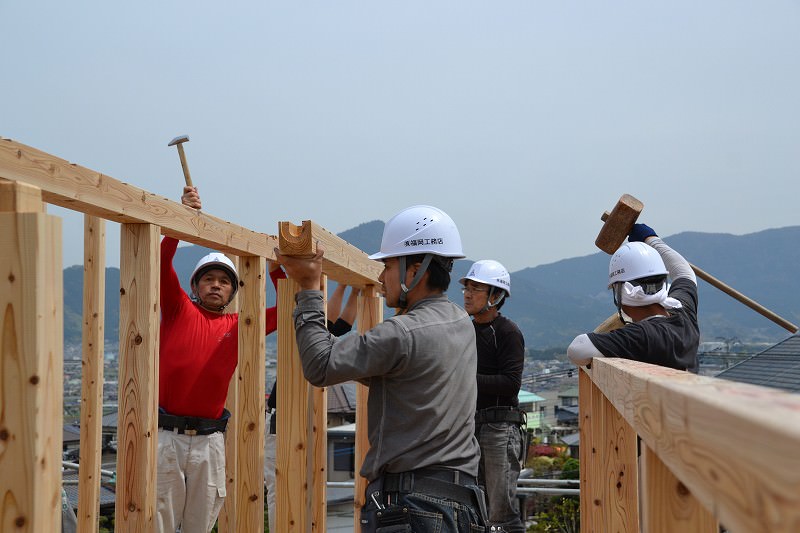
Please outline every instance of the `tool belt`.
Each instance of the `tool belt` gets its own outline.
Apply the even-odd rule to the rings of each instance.
[[[497,423],[504,422],[522,425],[526,425],[526,414],[517,407],[509,406],[498,406],[482,409],[476,412],[475,417],[475,421],[476,425],[486,423]]]
[[[176,431],[180,434],[192,435],[207,435],[218,432],[225,432],[230,414],[227,409],[223,409],[223,415],[218,419],[209,419],[197,417],[179,416],[160,411],[158,414],[158,428],[169,431]]]
[[[474,491],[466,486],[477,486],[475,477],[456,470],[446,469],[425,468],[416,470],[398,473],[385,473],[382,478],[382,493],[389,496],[393,494],[404,494],[414,492],[421,493],[454,501],[470,506],[477,507]]]

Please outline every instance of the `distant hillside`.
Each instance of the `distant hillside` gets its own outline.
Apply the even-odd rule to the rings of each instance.
[[[609,255],[598,253],[512,272],[513,295],[503,308],[503,313],[517,322],[525,335],[527,347],[535,349],[565,347],[576,334],[590,330],[614,312],[610,292],[605,288]],[[664,239],[694,264],[795,324],[800,324],[800,277],[796,274],[800,262],[800,225],[739,236],[692,232],[680,233]],[[790,335],[787,331],[703,281],[699,281],[701,333],[704,341],[735,338],[742,342],[777,342]],[[82,295],[82,267],[76,266],[64,270],[65,342],[80,342]],[[384,222],[372,220],[338,235],[368,254],[378,250]],[[113,343],[118,335],[119,270],[109,267],[106,277],[106,330],[108,339]],[[174,264],[178,274],[188,291],[188,277],[197,260],[209,251],[196,245],[178,248]],[[463,302],[458,279],[465,275],[473,260],[459,260],[454,268],[449,296],[455,303]],[[274,304],[274,290],[267,285],[267,304]]]

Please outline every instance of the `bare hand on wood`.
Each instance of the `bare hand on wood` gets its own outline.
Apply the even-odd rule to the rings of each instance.
[[[195,209],[201,209],[202,205],[198,191],[196,187],[192,186],[184,186],[183,191],[181,198],[182,204]]]
[[[288,277],[296,281],[300,286],[302,290],[319,290],[321,282],[322,268],[322,258],[324,254],[324,249],[322,245],[317,242],[317,252],[312,256],[290,256],[282,255],[277,247],[275,249],[276,261],[283,267]]]

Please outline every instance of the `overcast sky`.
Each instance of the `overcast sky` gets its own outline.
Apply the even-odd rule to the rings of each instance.
[[[496,258],[512,270],[594,253],[601,212],[611,209],[624,192],[634,195],[646,204],[641,218],[664,236],[686,231],[744,233],[800,224],[800,0],[721,0],[654,2],[487,1],[319,2],[16,2],[0,0],[0,97],[0,134],[177,201],[183,181],[176,149],[166,144],[179,133],[191,136],[185,152],[206,212],[261,232],[276,234],[278,222],[311,219],[336,233],[375,219],[386,220],[404,207],[427,202],[444,210],[456,221],[469,259]],[[65,265],[82,262],[82,219],[65,213]],[[109,248],[118,250],[118,226],[109,223]],[[108,265],[119,265],[114,251]]]

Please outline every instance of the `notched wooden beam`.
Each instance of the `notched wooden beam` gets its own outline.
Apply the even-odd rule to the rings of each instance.
[[[282,254],[294,256],[313,255],[320,244],[324,250],[323,263],[323,272],[336,282],[360,288],[378,285],[378,277],[383,268],[379,262],[369,259],[366,253],[317,224],[310,220],[305,220],[299,226],[289,222],[279,222],[278,233],[279,250]]]
[[[312,237],[312,229],[310,220],[304,220],[299,227],[291,222],[279,222],[279,228],[278,241],[281,254],[288,256],[299,256],[312,255],[316,253],[316,247]]]

